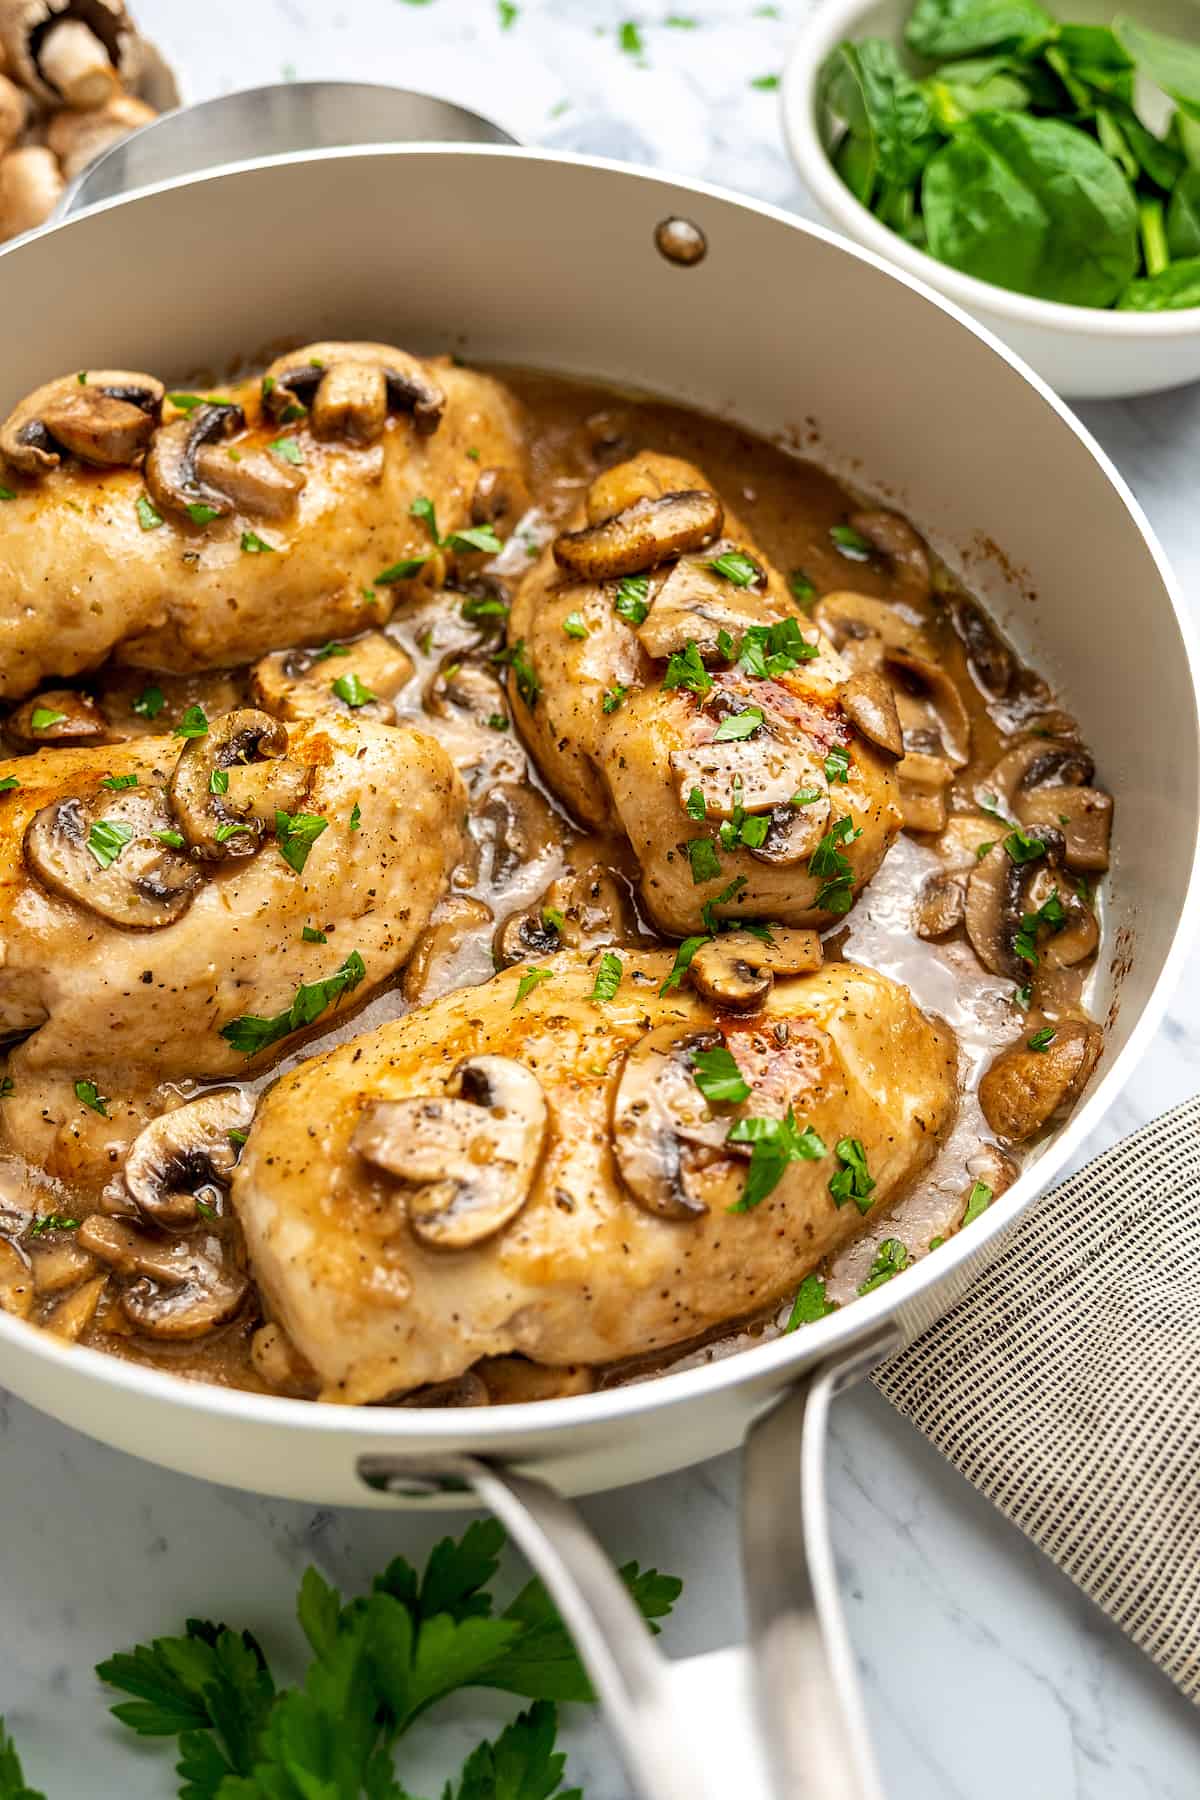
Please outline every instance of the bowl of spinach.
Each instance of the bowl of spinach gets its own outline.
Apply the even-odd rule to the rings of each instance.
[[[835,225],[967,309],[1025,356],[1059,390],[1076,398],[1149,392],[1200,378],[1200,3],[1196,0],[1137,0],[1136,15],[1082,0],[1069,19],[1053,16],[1039,0],[824,0],[810,16],[784,76],[784,126],[802,177]]]

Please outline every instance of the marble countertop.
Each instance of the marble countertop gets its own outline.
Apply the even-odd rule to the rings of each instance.
[[[836,1405],[830,1495],[843,1593],[890,1800],[1181,1800],[1196,1793],[1197,1715],[1124,1639],[870,1390],[858,1390]],[[0,1707],[22,1746],[28,1777],[55,1800],[137,1800],[174,1791],[169,1756],[143,1751],[108,1721],[91,1665],[114,1648],[174,1630],[196,1612],[251,1627],[284,1658],[297,1639],[291,1612],[298,1576],[309,1561],[352,1592],[399,1550],[414,1557],[455,1521],[312,1509],[193,1482],[104,1449],[0,1395]],[[814,210],[784,154],[774,95],[751,84],[780,70],[800,7],[796,0],[679,0],[694,26],[668,25],[665,0],[644,11],[628,0],[520,0],[506,28],[492,0],[133,0],[138,18],[180,69],[189,99],[281,78],[370,78],[437,92],[496,116],[525,141],[653,164],[730,185],[807,215]],[[742,1631],[736,1528],[738,1459],[729,1456],[676,1476],[583,1503],[586,1515],[615,1556],[653,1562],[686,1578],[685,1596],[667,1641],[679,1653],[736,1642]],[[1200,465],[1200,386],[1157,397],[1080,409],[1144,503],[1188,592],[1200,594],[1200,537],[1195,528],[1195,471]],[[1200,1088],[1200,955],[1194,955],[1160,1035],[1088,1149],[1089,1154]],[[429,1793],[506,1711],[476,1696],[418,1736],[405,1775],[413,1789]],[[567,1731],[571,1774],[591,1800],[623,1800],[626,1788],[599,1723],[574,1712]],[[636,19],[642,53],[621,50],[619,26]]]

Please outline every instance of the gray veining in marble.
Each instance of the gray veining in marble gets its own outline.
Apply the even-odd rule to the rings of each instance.
[[[830,1487],[843,1588],[890,1800],[1181,1800],[1200,1792],[1196,1716],[1162,1677],[869,1390],[837,1403]],[[54,1797],[137,1800],[174,1791],[167,1758],[131,1743],[109,1723],[90,1665],[114,1647],[176,1628],[194,1612],[253,1626],[286,1668],[299,1648],[290,1609],[299,1573],[310,1560],[351,1590],[400,1549],[415,1556],[439,1533],[439,1521],[307,1509],[185,1480],[105,1450],[0,1396],[0,1705],[26,1752],[28,1777]],[[668,4],[637,11],[629,0],[525,0],[506,31],[491,0],[342,0],[139,0],[137,16],[177,63],[192,99],[277,78],[369,78],[422,88],[492,113],[525,141],[643,161],[728,184],[806,214],[813,211],[783,152],[774,96],[749,84],[780,69],[798,7],[755,9],[754,0],[678,0],[697,29],[667,27]],[[688,1589],[669,1643],[680,1652],[731,1643],[742,1630],[735,1526],[737,1463],[728,1457],[681,1475],[585,1503],[585,1512],[611,1550],[682,1573]],[[1200,387],[1139,401],[1087,406],[1083,415],[1137,490],[1189,593],[1200,591],[1195,472],[1200,463]],[[1200,1087],[1200,959],[1193,956],[1167,1022],[1089,1149],[1101,1147]],[[417,1732],[405,1772],[413,1789],[428,1792],[509,1709],[476,1695]],[[593,1800],[621,1800],[625,1788],[599,1726],[576,1713],[570,1722],[571,1772]],[[646,47],[639,58],[618,48],[617,26],[635,17]]]

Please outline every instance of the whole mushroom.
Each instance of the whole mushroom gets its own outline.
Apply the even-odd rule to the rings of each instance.
[[[136,87],[143,66],[142,43],[121,0],[6,0],[0,10],[0,39],[11,76],[42,103],[89,109],[103,106],[120,86]]]

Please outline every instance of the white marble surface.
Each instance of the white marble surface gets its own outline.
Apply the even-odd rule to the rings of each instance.
[[[1183,1800],[1199,1791],[1197,1717],[1160,1675],[870,1391],[837,1403],[830,1493],[843,1586],[890,1800]],[[194,1612],[250,1624],[283,1658],[296,1642],[289,1609],[301,1569],[311,1560],[351,1590],[400,1548],[415,1555],[437,1534],[436,1523],[270,1502],[186,1480],[104,1450],[0,1396],[0,1706],[26,1750],[27,1774],[55,1800],[174,1793],[169,1758],[133,1751],[108,1723],[90,1665],[114,1647],[172,1629]],[[774,96],[749,83],[781,68],[796,5],[765,18],[752,0],[678,0],[698,28],[667,28],[665,3],[641,12],[607,0],[525,0],[507,31],[490,0],[205,0],[138,0],[138,16],[178,64],[192,99],[277,78],[333,76],[386,80],[438,92],[496,114],[526,141],[662,164],[810,212],[781,146]],[[738,1465],[732,1456],[671,1479],[588,1502],[584,1510],[614,1554],[651,1560],[686,1577],[688,1588],[669,1642],[679,1652],[733,1642],[741,1631],[735,1524]],[[1200,387],[1138,402],[1087,407],[1086,418],[1136,488],[1190,592],[1200,593],[1195,471],[1200,461]],[[1200,994],[1200,958],[1193,957],[1167,1024],[1092,1147],[1110,1141],[1200,1086],[1200,1037],[1192,1013]],[[504,1709],[474,1698],[415,1742],[410,1784],[426,1793]],[[576,1713],[569,1728],[573,1772],[592,1800],[620,1800],[626,1789],[598,1726]],[[635,17],[646,44],[642,57],[620,51],[616,27]]]

